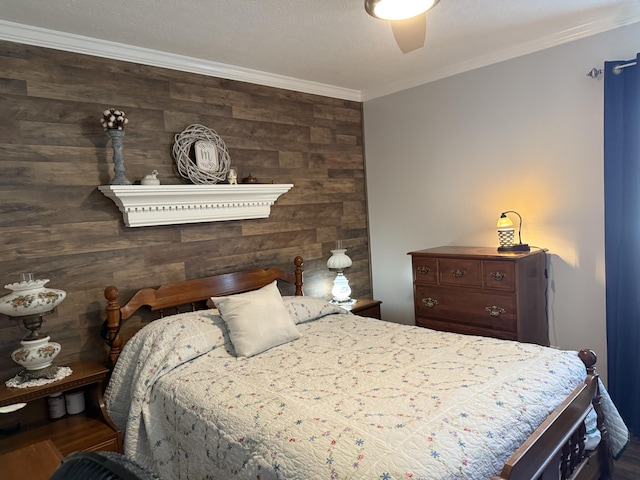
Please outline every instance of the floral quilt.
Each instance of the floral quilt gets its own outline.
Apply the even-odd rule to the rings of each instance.
[[[487,479],[499,472],[504,462],[564,398],[585,378],[584,366],[575,353],[528,344],[440,332],[345,314],[333,314],[297,324],[301,338],[249,358],[235,357],[222,319],[211,310],[164,318],[146,327],[125,345],[104,398],[112,419],[125,433],[125,453],[166,479]]]

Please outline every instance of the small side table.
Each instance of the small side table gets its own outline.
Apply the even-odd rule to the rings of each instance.
[[[24,402],[29,404],[20,413],[20,430],[0,439],[0,454],[8,453],[29,445],[35,444],[49,439],[64,456],[76,450],[87,450],[98,451],[102,450],[122,452],[122,434],[108,416],[103,398],[103,385],[109,372],[108,368],[96,361],[80,361],[69,364],[73,372],[70,376],[49,384],[25,388],[9,388],[4,383],[0,384],[0,406]],[[86,408],[82,413],[66,415],[57,419],[49,419],[47,397],[52,394],[60,392],[69,392],[75,390],[84,390]]]
[[[358,299],[354,305],[342,307],[350,311],[354,314],[361,316],[374,318],[381,319],[381,310],[380,306],[382,302],[378,300],[368,299]]]
[[[63,457],[60,452],[51,441],[47,440],[22,447],[4,454],[0,455],[0,464],[2,467],[2,478],[5,480],[48,480],[60,463]]]

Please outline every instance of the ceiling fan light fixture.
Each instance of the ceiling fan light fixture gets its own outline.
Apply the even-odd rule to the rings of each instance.
[[[414,17],[427,11],[437,4],[439,0],[365,0],[365,9],[367,13],[376,18],[387,20],[402,20]]]

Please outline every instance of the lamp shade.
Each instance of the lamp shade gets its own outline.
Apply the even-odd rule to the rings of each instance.
[[[509,217],[508,218],[504,212],[499,219],[497,223],[497,228],[499,229],[508,228],[512,228],[512,230],[514,226],[513,223]]]
[[[5,288],[13,292],[0,298],[0,313],[10,316],[32,316],[43,315],[50,312],[66,298],[66,292],[62,290],[49,288],[44,287],[51,280],[47,279],[24,281],[6,285]]]
[[[414,17],[418,15],[422,14],[437,4],[439,0],[365,0],[365,9],[367,13],[374,17],[385,20],[402,20]]]
[[[341,271],[346,268],[351,267],[352,261],[349,256],[346,255],[346,249],[336,249],[331,251],[332,255],[327,262],[327,266],[330,270]]]

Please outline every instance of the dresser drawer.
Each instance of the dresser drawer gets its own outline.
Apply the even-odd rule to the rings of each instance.
[[[456,258],[442,258],[438,260],[439,285],[476,287],[480,288],[482,286],[481,267],[481,263],[479,260]]]
[[[107,440],[101,443],[93,445],[86,449],[92,451],[110,451],[117,452],[119,451],[117,438],[112,438],[114,439]]]
[[[416,317],[433,317],[445,320],[451,323],[464,324],[512,332],[517,332],[517,327],[515,300],[513,295],[505,295],[477,292],[465,292],[461,294],[455,290],[444,287],[436,287],[415,285],[415,309]]]
[[[413,271],[413,278],[415,282],[420,283],[437,284],[437,260],[434,258],[428,258],[414,257],[412,261]]]
[[[495,261],[485,261],[483,264],[483,284],[485,288],[489,289],[514,292],[515,290],[515,265],[513,262]]]

